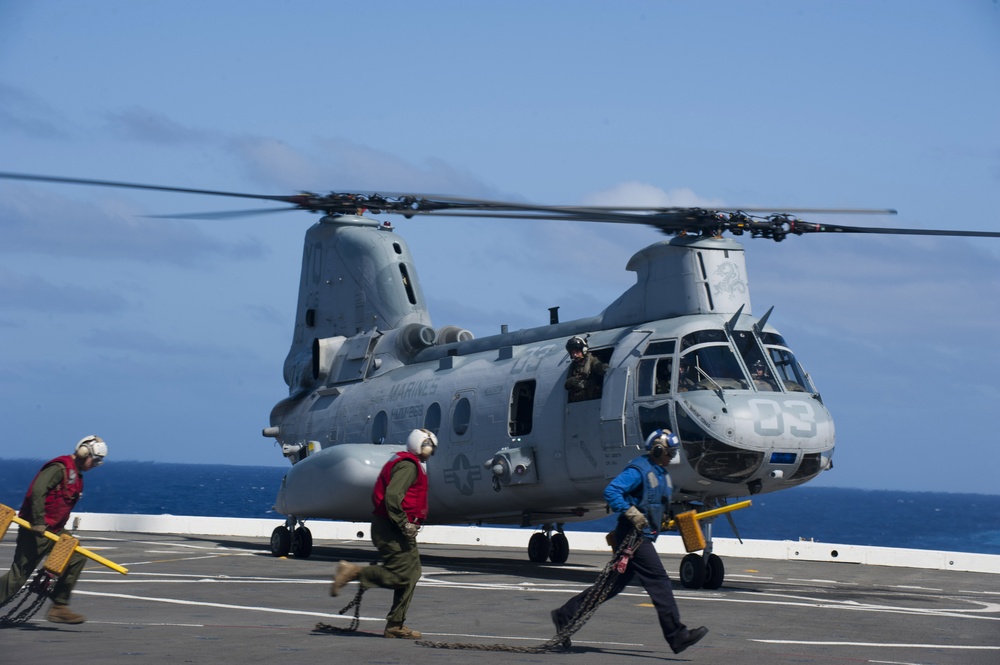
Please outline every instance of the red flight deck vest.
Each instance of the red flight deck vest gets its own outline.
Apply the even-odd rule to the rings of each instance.
[[[74,455],[67,455],[52,459],[39,470],[27,491],[19,514],[21,518],[30,521],[34,524],[38,523],[37,516],[31,515],[31,495],[34,484],[43,470],[54,464],[60,464],[64,466],[63,481],[46,495],[44,519],[49,531],[57,531],[63,528],[68,520],[73,508],[81,496],[83,489],[83,475],[77,467]]]
[[[417,480],[406,490],[401,506],[410,522],[421,522],[426,518],[428,511],[428,499],[427,494],[428,484],[427,477],[420,459],[417,455],[406,451],[399,451],[382,468],[373,489],[372,500],[374,507],[374,514],[387,517],[388,513],[385,504],[385,494],[394,466],[405,460],[410,460],[416,464],[418,472]]]

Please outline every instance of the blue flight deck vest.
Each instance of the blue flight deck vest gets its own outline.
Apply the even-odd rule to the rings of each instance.
[[[647,457],[643,456],[632,460],[628,466],[639,471],[643,479],[643,484],[628,497],[636,502],[634,504],[645,516],[649,524],[644,531],[644,536],[655,541],[662,524],[664,516],[669,505],[672,492],[672,484],[668,473],[664,468],[649,461]]]

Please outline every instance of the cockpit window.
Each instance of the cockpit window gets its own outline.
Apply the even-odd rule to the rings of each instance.
[[[717,329],[710,329],[708,330],[702,330],[686,335],[682,338],[681,347],[682,351],[692,346],[705,343],[718,342],[727,342],[724,331]]]
[[[754,386],[758,391],[769,392],[775,392],[779,390],[778,383],[775,379],[765,359],[764,354],[752,331],[738,330],[732,332],[732,338],[750,374]]]
[[[733,352],[728,344],[715,344],[715,345],[699,347],[681,356],[680,360],[677,391],[682,392],[692,390],[743,389],[748,387],[746,378]]]
[[[809,376],[802,368],[790,350],[776,347],[768,347],[769,354],[787,391],[792,392],[803,392],[818,393]]]
[[[644,356],[673,355],[676,344],[676,340],[669,340],[667,341],[657,341],[651,342],[643,353]]]
[[[804,370],[792,351],[788,347],[782,336],[776,333],[766,332],[760,336],[778,373],[778,377],[783,383],[786,390],[792,392],[802,392],[819,393],[808,375]]]

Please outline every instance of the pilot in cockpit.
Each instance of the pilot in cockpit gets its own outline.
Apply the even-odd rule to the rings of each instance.
[[[692,366],[691,361],[686,357],[681,359],[678,371],[678,392],[684,392],[698,389],[698,383],[696,377],[696,373]]]
[[[754,383],[758,391],[777,391],[778,389],[776,384],[770,375],[763,360],[758,360],[753,363],[752,372]]]

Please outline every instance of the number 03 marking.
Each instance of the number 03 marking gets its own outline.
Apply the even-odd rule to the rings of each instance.
[[[787,432],[793,436],[803,438],[811,438],[817,435],[817,424],[814,408],[807,402],[798,400],[781,403],[773,400],[759,399],[752,399],[747,402],[753,414],[755,432],[762,436],[781,436]]]

